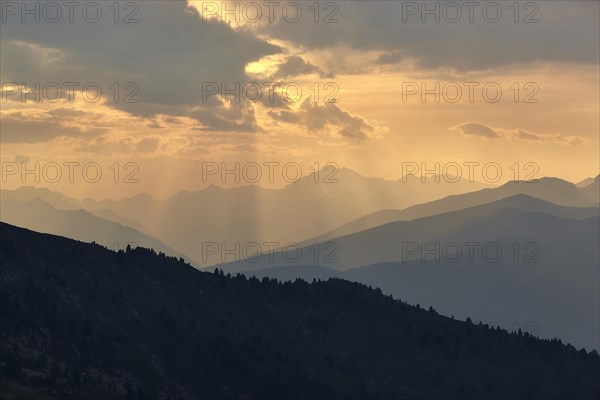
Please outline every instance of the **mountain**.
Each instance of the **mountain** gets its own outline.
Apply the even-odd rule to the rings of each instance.
[[[38,198],[55,208],[61,210],[77,210],[82,208],[78,205],[79,201],[64,195],[56,191],[52,191],[46,188],[39,188],[28,186],[23,186],[14,190],[6,190],[4,189],[0,190],[0,200],[2,203],[10,199],[20,203],[27,202],[32,200]]]
[[[593,181],[592,183],[581,188],[582,191],[591,198],[597,199],[596,200],[596,204],[600,195],[600,175],[598,175]]]
[[[345,278],[377,287],[387,294],[402,295],[405,300],[427,307],[431,306],[443,314],[451,314],[460,319],[469,316],[474,320],[507,328],[519,327],[544,338],[557,337],[579,348],[600,349],[600,298],[598,292],[598,263],[593,267],[591,262],[581,261],[582,257],[573,259],[569,262],[560,262],[562,269],[549,263],[525,264],[501,260],[495,264],[471,263],[464,259],[455,264],[443,259],[439,262],[410,261],[405,263],[389,263],[373,265],[348,271]],[[597,254],[590,257],[597,259]]]
[[[106,208],[107,209],[101,209],[90,211],[90,213],[96,216],[109,221],[115,222],[115,223],[129,227],[148,235],[153,236],[154,234],[150,233],[149,229],[137,221],[132,219],[122,217],[118,215],[110,209]]]
[[[398,221],[301,249],[302,257],[295,261],[296,249],[275,251],[271,259],[265,253],[258,262],[247,261],[219,265],[225,271],[287,280],[299,277],[306,279],[334,276],[375,286],[387,293],[436,308],[463,318],[468,316],[487,323],[494,322],[506,327],[526,323],[537,324],[543,337],[559,337],[581,347],[600,349],[600,297],[598,291],[600,257],[598,246],[600,239],[600,219],[597,208],[591,217],[589,210],[558,206],[522,194],[485,205],[410,221]],[[527,211],[536,209],[559,215]]]
[[[542,207],[539,211],[561,217],[572,218],[583,218],[597,214],[597,206],[600,190],[597,177],[593,183],[585,187],[579,188],[568,182],[553,178],[545,178],[538,180],[523,182],[512,181],[497,188],[490,188],[475,192],[449,196],[426,203],[412,206],[402,210],[390,209],[380,210],[352,221],[326,233],[302,242],[303,245],[319,242],[365,230],[394,221],[410,220],[463,209],[496,201],[521,194],[540,199],[550,203],[572,208],[559,208],[547,204],[537,203],[520,204],[516,205],[526,211],[536,211],[536,207]]]
[[[86,208],[81,201],[64,195],[59,192],[50,190],[46,188],[40,188],[24,186],[14,190],[0,190],[0,204],[11,200],[18,203],[24,203],[36,199],[40,199],[54,208],[60,210],[80,210]],[[132,219],[121,217],[111,210],[107,208],[97,208],[90,212],[99,217],[116,223],[122,225],[127,226],[153,237],[153,234],[149,230],[140,223]]]
[[[109,248],[124,249],[127,245],[153,248],[157,251],[166,253],[168,255],[187,258],[162,242],[141,232],[126,226],[100,218],[84,210],[58,210],[40,198],[36,197],[29,201],[19,202],[9,198],[3,198],[0,213],[0,219],[4,222],[43,232],[55,234],[87,242],[96,242]]]
[[[225,399],[393,399],[400,398],[557,399],[561,398],[596,399],[600,393],[600,358],[596,352],[579,351],[557,340],[540,340],[525,332],[514,332],[444,317],[432,309],[427,311],[392,298],[366,286],[337,279],[309,284],[299,280],[287,283],[198,271],[189,265],[142,248],[112,253],[100,246],[33,232],[2,223],[0,227],[0,255],[2,260],[0,296],[0,388],[3,397],[25,399]]]
[[[598,175],[596,178],[590,177],[583,180],[577,183],[576,184],[577,187],[582,188],[588,186],[592,184],[596,181],[598,180]]]
[[[300,278],[308,281],[333,277],[349,280],[380,288],[384,294],[399,296],[412,303],[418,303],[425,307],[432,306],[441,313],[463,319],[469,317],[475,321],[510,328],[522,327],[544,338],[558,337],[580,348],[600,349],[599,312],[599,298],[597,285],[599,274],[592,262],[579,262],[582,257],[575,262],[565,262],[561,270],[552,265],[537,263],[516,263],[511,260],[500,260],[494,263],[469,262],[466,258],[455,263],[442,258],[439,262],[418,260],[402,262],[376,264],[346,271],[339,271],[317,266],[296,266],[274,267],[244,272],[248,276],[255,276],[260,279],[265,277],[288,281]]]
[[[576,247],[569,257],[597,254],[597,246],[588,239],[598,237],[597,226],[599,210],[595,208],[587,210],[566,208],[523,195],[517,195],[494,202],[460,210],[407,221],[396,221],[355,233],[312,244],[301,248],[294,247],[278,249],[270,253],[264,252],[241,261],[225,263],[218,266],[228,272],[238,272],[279,266],[300,265],[318,265],[341,271],[384,262],[407,261],[411,259],[420,258],[420,254],[412,254],[412,244],[446,244],[457,243],[474,242],[485,243],[490,242],[503,244],[506,252],[512,251],[507,247],[518,241],[522,245],[532,242],[544,247],[545,255],[553,254],[568,243]],[[546,210],[564,216],[574,216],[579,219],[559,218],[549,214],[522,210]],[[555,262],[551,257],[546,257],[547,262]],[[555,260],[564,259],[562,255]]]
[[[304,177],[280,189],[267,189],[252,185],[226,189],[212,185],[200,191],[183,191],[162,201],[143,195],[117,201],[111,200],[96,201],[89,199],[82,201],[81,206],[91,212],[100,209],[110,209],[119,216],[136,220],[161,240],[189,255],[200,265],[210,265],[220,262],[216,257],[208,257],[204,247],[208,244],[230,249],[256,243],[260,245],[271,242],[281,245],[306,239],[330,230],[359,217],[381,209],[407,206],[451,194],[477,190],[485,186],[477,182],[471,183],[464,181],[453,183],[431,177],[424,183],[418,178],[412,176],[394,181],[364,177],[348,169],[342,168],[332,177],[321,171]],[[324,180],[327,175],[329,180],[336,179],[337,183]]]

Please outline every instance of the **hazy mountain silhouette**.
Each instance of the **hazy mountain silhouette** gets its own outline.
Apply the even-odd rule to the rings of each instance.
[[[401,261],[420,257],[419,255],[403,258],[402,243],[438,242],[443,243],[476,241],[481,242],[492,241],[501,242],[507,246],[517,241],[524,243],[532,241],[549,248],[564,243],[587,245],[588,241],[579,239],[599,236],[596,227],[591,221],[597,220],[600,212],[597,208],[582,209],[559,206],[524,195],[516,195],[494,202],[460,210],[407,221],[396,221],[348,235],[334,238],[321,242],[319,246],[311,244],[297,252],[301,255],[296,259],[296,249],[275,251],[270,259],[266,253],[258,261],[253,257],[247,261],[231,262],[218,266],[226,271],[233,272],[289,265],[319,265],[338,270],[346,270],[377,263]],[[578,253],[570,253],[570,257],[594,254],[593,248],[582,247]],[[557,218],[553,214],[559,215],[572,218]],[[317,249],[322,253],[315,259]],[[546,213],[530,210],[540,210]]]
[[[585,194],[591,198],[597,199],[596,200],[596,205],[600,196],[600,175],[598,175],[594,180],[592,183],[581,188],[581,189]]]
[[[597,206],[600,193],[599,176],[587,186],[579,188],[568,182],[554,178],[546,178],[529,182],[520,182],[514,181],[497,188],[490,188],[475,192],[449,196],[441,199],[422,204],[415,205],[402,210],[380,210],[352,221],[324,234],[305,241],[304,244],[319,242],[365,230],[394,221],[410,220],[462,209],[496,201],[519,194],[524,194],[559,205],[578,207],[578,209],[551,208],[540,203],[528,203],[515,205],[522,209],[528,211],[536,211],[536,207],[542,207],[538,211],[561,217],[572,218],[582,218],[588,216],[595,215],[596,211],[589,208]]]
[[[78,200],[64,195],[59,192],[50,190],[46,188],[39,188],[27,186],[23,186],[14,190],[6,190],[4,189],[0,190],[0,199],[3,203],[6,199],[11,199],[17,202],[23,203],[38,198],[55,208],[61,210],[76,210],[81,209]]]
[[[278,190],[249,186],[226,189],[212,185],[200,191],[183,191],[163,201],[144,195],[118,200],[95,201],[88,198],[80,203],[82,207],[91,211],[108,208],[120,216],[126,216],[139,222],[158,238],[188,255],[198,263],[208,265],[219,262],[215,259],[203,261],[202,243],[225,243],[231,248],[238,244],[274,242],[283,243],[300,241],[320,234],[366,214],[386,208],[406,206],[456,193],[477,190],[487,185],[476,182],[449,183],[440,178],[438,183],[432,176],[425,183],[413,176],[408,176],[405,184],[402,180],[391,181],[364,177],[345,167],[332,177],[325,172],[306,176]],[[336,179],[337,183],[322,182],[327,178]]]
[[[427,311],[396,300],[366,286],[337,279],[310,284],[300,281],[283,284],[268,279],[258,280],[201,272],[181,262],[142,248],[116,253],[95,245],[38,233],[1,223],[0,338],[0,385],[4,397],[35,399],[219,399],[395,399],[399,398],[596,399],[600,393],[600,357],[595,353],[585,353],[555,340],[540,340],[520,331],[513,333],[440,316],[434,309]]]
[[[587,178],[577,183],[576,182],[576,186],[580,188],[588,186],[594,183],[595,183],[600,175],[596,177],[597,178],[591,177]]]
[[[8,200],[12,200],[21,203],[39,198],[53,207],[59,210],[80,210],[85,208],[81,201],[64,195],[59,192],[50,190],[46,188],[39,188],[24,186],[14,190],[0,190],[0,202],[4,202]],[[91,210],[87,210],[92,214],[104,219],[110,221],[132,228],[150,236],[155,236],[147,228],[137,221],[119,216],[115,212],[108,208]]]
[[[138,246],[153,248],[168,255],[187,258],[162,242],[134,229],[96,216],[84,210],[58,210],[40,198],[35,197],[31,200],[21,202],[5,197],[2,200],[2,206],[0,212],[0,219],[4,222],[42,232],[55,234],[87,242],[95,242],[116,250],[125,248],[128,244],[133,247]]]
[[[146,227],[137,221],[129,218],[125,218],[120,216],[110,209],[106,208],[107,209],[101,209],[90,211],[90,213],[99,217],[103,219],[127,226],[150,236],[154,236],[154,234]]]

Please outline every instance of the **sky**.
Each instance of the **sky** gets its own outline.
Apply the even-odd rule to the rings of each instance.
[[[276,188],[325,166],[350,168],[363,175],[396,180],[408,171],[452,174],[496,184],[509,180],[553,176],[576,182],[599,173],[599,95],[600,7],[598,1],[395,2],[389,1],[203,2],[179,1],[81,2],[71,8],[60,1],[2,1],[0,32],[1,121],[0,134],[3,190],[25,185],[47,187],[75,197],[120,198],[144,192],[160,198],[185,190],[198,190],[210,184],[233,186],[253,183]],[[240,177],[220,173],[238,168]]]

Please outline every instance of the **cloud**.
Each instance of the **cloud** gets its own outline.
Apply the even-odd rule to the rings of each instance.
[[[534,133],[520,128],[514,129],[507,129],[492,127],[486,125],[478,122],[466,122],[452,127],[450,129],[461,133],[465,135],[497,139],[533,141],[543,143],[565,145],[581,145],[589,142],[589,139],[580,136],[570,135],[548,134]]]
[[[391,64],[396,64],[407,61],[411,57],[408,57],[405,51],[399,50],[397,51],[388,51],[381,54],[379,56],[376,60],[376,64],[386,65]]]
[[[48,113],[35,114],[31,113],[15,112],[17,113],[4,113],[1,115],[2,143],[33,143],[48,142],[60,137],[69,137],[81,139],[91,139],[106,134],[109,130],[103,127],[94,127],[76,126],[72,125],[64,118]]]
[[[520,129],[518,129],[516,133],[516,135],[519,139],[528,140],[539,141],[543,141],[544,139],[539,135]]]
[[[78,82],[82,85],[89,82],[98,83],[102,89],[105,105],[145,118],[152,118],[158,115],[188,116],[196,119],[199,127],[211,129],[254,129],[255,121],[254,110],[238,107],[246,121],[229,124],[222,122],[233,113],[225,103],[203,103],[203,82],[241,82],[249,80],[245,72],[245,65],[267,55],[280,53],[282,49],[248,32],[233,31],[228,25],[215,21],[204,22],[184,1],[168,2],[140,2],[139,23],[115,24],[110,16],[94,24],[77,17],[73,23],[23,23],[10,19],[2,28],[0,68],[3,82],[42,82]],[[138,103],[123,102],[126,95],[133,93],[132,87]],[[120,91],[115,101],[115,82]],[[130,82],[136,86],[125,87]]]
[[[468,135],[484,137],[489,138],[499,138],[500,136],[491,128],[483,124],[478,123],[474,122],[465,122],[467,123],[460,124],[453,127],[450,129],[459,130],[463,135]]]
[[[137,151],[145,153],[150,153],[154,152],[158,148],[160,144],[160,140],[156,138],[145,138],[141,140],[135,145],[136,152]]]
[[[496,23],[488,22],[496,11],[495,7],[487,8],[491,2],[478,2],[473,11],[473,18],[471,22],[469,7],[462,2],[447,2],[459,5],[461,16],[457,22],[449,22],[455,14],[455,10],[444,11],[445,2],[388,2],[353,1],[349,2],[336,2],[339,9],[335,16],[340,21],[336,23],[314,23],[311,18],[304,18],[296,23],[289,23],[281,19],[272,24],[261,25],[259,32],[308,50],[345,49],[350,52],[363,53],[376,50],[382,55],[370,65],[363,60],[363,72],[380,64],[400,63],[410,59],[416,60],[421,67],[427,69],[451,68],[461,71],[482,71],[514,64],[527,64],[537,62],[553,62],[581,64],[597,64],[599,51],[598,23],[599,3],[586,1],[519,3],[518,23],[514,21],[515,15],[510,3],[492,2],[501,8],[501,17]],[[433,13],[426,16],[426,22],[422,22],[422,12],[426,7],[430,9],[438,7],[439,23]],[[418,7],[417,15],[411,15],[406,11],[407,3],[412,3]],[[336,73],[340,68],[349,69],[346,65],[333,65]],[[537,19],[538,23],[525,23],[524,18]]]
[[[201,106],[195,107],[187,115],[202,124],[202,126],[197,126],[193,129],[212,131],[230,131],[253,132],[258,132],[262,130],[257,121],[254,108],[250,103],[243,100],[239,101],[231,101],[222,103],[219,99],[216,106],[214,103],[205,103]]]
[[[277,66],[277,72],[271,77],[274,79],[283,79],[291,77],[295,77],[317,73],[322,78],[333,78],[333,75],[324,73],[321,69],[313,65],[306,61],[301,56],[294,55],[286,58],[285,61]]]
[[[374,127],[367,122],[362,117],[352,115],[334,104],[330,103],[322,106],[316,103],[309,96],[300,106],[298,110],[288,111],[269,111],[268,113],[274,120],[299,126],[307,129],[310,131],[323,131],[327,128],[334,130],[338,135],[350,140],[357,141],[368,139],[370,133],[374,131]]]
[[[47,113],[50,115],[58,117],[81,117],[86,115],[87,113],[85,111],[77,109],[71,108],[57,108],[55,109],[49,110]]]
[[[135,148],[135,144],[131,138],[126,138],[114,140],[106,136],[102,136],[84,142],[80,142],[77,151],[83,153],[91,153],[96,156],[102,154],[128,154]]]

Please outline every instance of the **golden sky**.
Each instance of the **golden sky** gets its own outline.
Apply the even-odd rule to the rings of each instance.
[[[303,13],[297,22],[277,8],[270,22],[265,4],[258,2],[263,14],[258,23],[243,2],[229,2],[225,23],[221,20],[222,2],[195,2],[139,1],[135,9],[123,2],[118,16],[105,6],[99,22],[91,23],[76,9],[71,23],[65,15],[56,23],[41,9],[38,24],[31,15],[21,21],[21,10],[3,9],[0,40],[2,189],[24,185],[43,186],[77,197],[122,197],[144,192],[161,197],[215,183],[230,186],[236,182],[208,181],[201,176],[204,163],[246,166],[250,162],[300,165],[304,175],[328,163],[352,169],[363,175],[388,179],[400,179],[407,164],[425,166],[430,170],[456,164],[477,163],[474,179],[484,181],[482,166],[491,162],[502,168],[501,182],[535,172],[534,177],[553,176],[576,182],[599,173],[599,7],[597,2],[537,2],[537,9],[522,1],[518,16],[506,1],[473,11],[471,22],[465,5],[458,22],[449,22],[458,15],[438,2],[428,2],[433,10],[439,6],[439,21],[401,3],[385,2],[320,2],[318,16],[309,2],[297,2]],[[276,173],[274,181],[260,180],[259,185],[279,187],[289,182]],[[493,8],[499,6],[503,13],[497,22],[490,22]],[[37,183],[35,173],[22,175],[23,169],[35,170],[37,162],[41,172]],[[240,95],[220,96],[221,84]],[[69,99],[69,82],[78,84]],[[95,181],[93,174],[100,168],[103,176]],[[61,167],[61,178],[55,178],[56,164]],[[68,179],[69,165],[73,167],[73,183]],[[262,97],[256,101],[256,88],[260,86]],[[103,91],[96,101],[95,86]],[[62,96],[54,101],[59,86]]]

